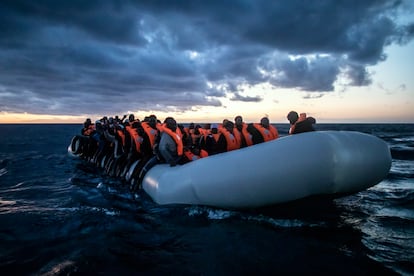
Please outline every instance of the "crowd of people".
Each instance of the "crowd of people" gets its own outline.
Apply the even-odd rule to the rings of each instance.
[[[162,122],[154,115],[147,116],[141,121],[132,114],[128,116],[124,114],[123,118],[116,117],[103,117],[93,123],[89,118],[85,121],[79,137],[83,141],[82,156],[92,160],[96,163],[100,162],[106,155],[111,155],[113,162],[119,162],[118,166],[110,166],[114,168],[128,167],[134,162],[139,160],[134,178],[141,180],[147,171],[158,163],[166,163],[172,166],[185,163],[209,156],[250,146],[279,138],[278,128],[270,124],[268,117],[263,117],[259,123],[244,123],[242,116],[236,116],[234,122],[226,119],[220,124],[209,124],[201,125],[192,123],[187,127],[177,123],[173,117],[168,117]],[[307,116],[304,112],[299,115],[296,111],[292,111],[286,116],[290,123],[289,134],[295,134],[314,130],[315,119]],[[133,183],[131,189],[136,189],[137,183]],[[112,174],[120,174],[120,172],[112,172]]]

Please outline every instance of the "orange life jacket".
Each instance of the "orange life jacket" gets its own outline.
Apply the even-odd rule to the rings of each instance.
[[[201,158],[200,156],[196,155],[190,150],[186,150],[185,149],[184,154],[189,161],[193,161],[197,160]]]
[[[247,130],[247,125],[246,123],[242,123],[242,130],[240,134],[240,132],[235,125],[234,130],[234,131],[238,132],[240,136],[242,135],[245,139],[246,143],[246,146],[250,146],[253,145],[252,136]]]
[[[221,128],[221,132],[224,136],[226,140],[227,144],[227,151],[231,151],[233,150],[240,149],[240,140],[237,140],[236,136],[231,133],[226,129],[225,128]]]
[[[177,146],[177,153],[179,156],[183,155],[184,151],[183,148],[182,135],[181,130],[177,127],[175,132],[168,128],[163,124],[164,125],[160,126],[161,131],[167,133],[175,142]]]
[[[93,133],[92,132],[96,130],[95,126],[96,125],[92,124],[91,125],[90,124],[86,130],[84,130],[83,135],[88,136],[89,136]]]
[[[132,128],[131,126],[126,126],[126,130],[127,130],[131,137],[131,140],[134,145],[137,152],[140,153],[141,153],[141,144],[143,140],[143,137],[139,136],[139,135],[136,128]]]
[[[124,147],[125,144],[125,138],[126,140],[125,133],[121,130],[119,129],[118,128],[117,133],[121,139],[121,142]]]
[[[190,138],[190,132],[189,128],[185,127],[184,126],[184,131],[188,138],[189,136]]]
[[[255,123],[254,126],[261,134],[265,142],[276,139],[280,136],[279,135],[277,129],[271,125],[269,125],[269,129],[266,128],[261,125],[262,124]]]
[[[159,124],[157,124],[157,129],[153,129],[147,122],[142,122],[141,124],[144,130],[148,136],[150,140],[151,146],[152,147],[153,147],[158,136],[158,132]]]
[[[200,157],[203,158],[210,156],[209,155],[207,151],[203,149],[200,149]]]
[[[194,154],[191,150],[187,149],[185,151],[184,149],[184,154],[189,161],[194,161],[199,159],[202,158],[208,157],[208,152],[202,149],[200,151],[200,155],[198,155]]]

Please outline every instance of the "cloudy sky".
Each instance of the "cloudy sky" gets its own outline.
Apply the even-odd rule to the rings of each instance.
[[[286,122],[286,114],[292,109],[312,115],[320,122],[414,122],[414,83],[412,76],[414,65],[414,0],[320,0],[310,1],[298,0],[276,1],[259,0],[127,1],[83,0],[59,1],[29,1],[0,1],[0,122],[82,122],[86,116],[92,118],[133,113],[140,118],[153,113],[161,119],[170,114],[182,122],[199,121],[220,121],[241,114],[246,121],[257,121],[268,115],[272,122]]]

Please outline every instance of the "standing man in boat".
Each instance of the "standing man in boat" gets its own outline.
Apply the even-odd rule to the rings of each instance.
[[[298,113],[295,111],[290,111],[287,116],[288,121],[289,119],[290,125],[289,134],[296,134],[305,132],[314,131],[313,125],[314,123],[315,125],[316,121],[313,117],[307,117],[306,113],[301,113],[299,117]]]

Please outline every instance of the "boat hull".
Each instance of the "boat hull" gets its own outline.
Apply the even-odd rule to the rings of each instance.
[[[272,141],[194,161],[181,166],[171,167],[166,164],[157,165],[150,170],[143,179],[142,187],[157,204],[194,204],[228,208],[253,208],[277,204],[317,195],[335,195],[355,193],[376,185],[386,177],[391,167],[391,154],[388,146],[383,140],[371,135],[357,132],[343,131],[317,131],[283,137]]]

